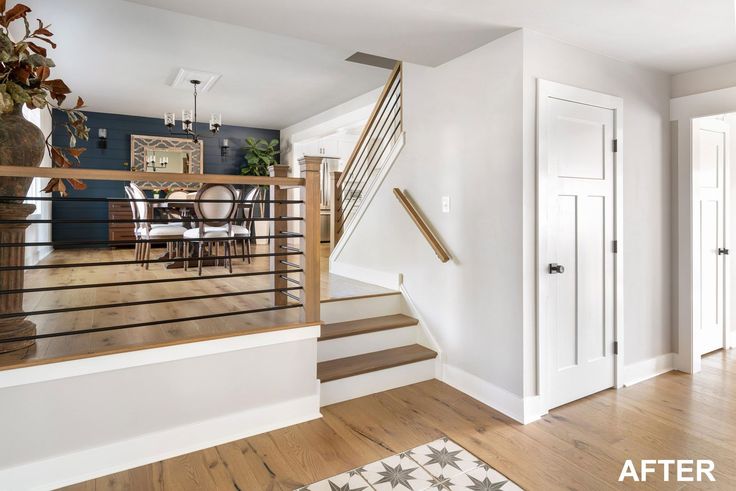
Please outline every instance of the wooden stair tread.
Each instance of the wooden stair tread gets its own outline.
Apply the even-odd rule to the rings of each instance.
[[[321,362],[317,364],[317,377],[322,382],[326,382],[385,369],[435,358],[438,353],[418,344],[405,346],[338,359]]]
[[[362,334],[417,325],[418,321],[411,317],[401,314],[382,316],[350,321],[333,323],[323,325],[319,341],[327,340]]]

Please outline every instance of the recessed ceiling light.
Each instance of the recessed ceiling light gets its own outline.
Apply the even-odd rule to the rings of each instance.
[[[198,93],[205,93],[212,89],[212,88],[221,77],[221,74],[192,69],[180,68],[177,74],[170,85],[175,88],[191,91],[191,80],[199,80],[201,83],[198,88]]]

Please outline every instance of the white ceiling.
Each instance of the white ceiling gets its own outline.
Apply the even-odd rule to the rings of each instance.
[[[48,52],[58,66],[52,74],[64,79],[73,90],[84,98],[90,111],[157,117],[168,111],[175,111],[180,119],[181,111],[192,107],[192,93],[168,86],[180,68],[214,72],[223,75],[210,91],[199,97],[199,121],[207,121],[211,112],[222,112],[224,124],[280,129],[383,85],[388,75],[387,70],[343,61],[354,52],[344,47],[324,45],[117,0],[24,0],[33,10],[31,17],[38,17],[51,24],[59,48]]]
[[[207,0],[129,0],[135,2],[322,43],[427,65],[437,65],[508,32],[510,28],[525,27],[598,53],[672,73],[676,73],[736,60],[736,18],[733,0]]]

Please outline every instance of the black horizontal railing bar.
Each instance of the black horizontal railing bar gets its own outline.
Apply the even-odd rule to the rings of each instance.
[[[337,211],[337,216],[336,220],[339,225],[339,231],[341,231],[345,221],[343,218],[347,218],[354,208],[356,200],[349,199],[351,193],[354,193],[358,188],[359,183],[365,176],[365,181],[361,187],[360,192],[364,190],[368,180],[373,174],[378,164],[383,158],[386,151],[390,146],[389,142],[394,139],[401,126],[394,124],[398,113],[396,113],[387,129],[387,133],[382,139],[376,152],[377,158],[373,158],[364,165],[360,166],[363,168],[359,178],[354,181],[352,185],[349,184],[348,189],[342,191],[343,197],[341,201],[341,205]],[[388,131],[393,125],[393,129],[389,135]],[[366,175],[370,166],[370,173]],[[375,140],[374,143],[379,140]]]
[[[203,320],[222,317],[226,317],[290,309],[303,307],[303,304],[292,304],[283,306],[274,306],[265,308],[245,310],[185,317],[174,319],[166,319],[158,321],[152,321],[97,328],[92,328],[73,331],[66,331],[55,333],[39,334],[32,336],[26,336],[0,339],[0,344],[5,343],[11,343],[66,336],[87,334],[143,327],[147,327],[182,322],[187,322]]]
[[[302,301],[300,300],[302,299],[297,296],[292,294],[285,291],[280,291],[278,292],[298,302]]]
[[[372,131],[378,128],[374,137],[364,141],[362,150],[368,150],[363,157],[358,157],[350,168],[348,174],[340,181],[348,184],[348,186],[343,186],[343,195],[347,194],[351,181],[357,181],[361,179],[359,176],[356,180],[356,176],[364,174],[364,167],[371,161],[375,159],[376,152],[374,152],[377,143],[380,146],[387,138],[392,126],[396,123],[397,118],[400,114],[400,99],[398,96],[389,110],[388,114],[390,121],[388,117],[384,119],[382,114],[380,119],[376,120]],[[386,123],[391,123],[387,126],[386,127]]]
[[[303,237],[303,235],[301,233],[289,231],[288,230],[284,230],[279,232],[280,234],[285,235],[289,237]]]
[[[176,220],[169,218],[163,218],[159,219],[4,219],[0,220],[0,224],[48,224],[98,224],[102,223],[113,224],[161,223],[166,224]],[[175,221],[181,221],[185,220],[192,223],[207,222],[217,222],[236,223],[243,222],[244,219],[201,219],[192,217]],[[272,221],[276,222],[283,221],[303,221],[304,217],[258,217],[245,220],[248,221]]]
[[[385,98],[377,116],[373,121],[372,125],[365,137],[361,143],[361,147],[353,162],[348,169],[348,171],[344,179],[341,177],[340,182],[346,182],[349,176],[357,166],[356,164],[362,160],[369,141],[371,141],[371,137],[375,134],[379,122],[384,119],[383,116],[389,106],[389,102],[393,99],[397,92],[397,90],[400,86],[400,83],[396,83],[390,90],[390,95],[386,98]],[[397,103],[400,97],[397,97],[397,102],[392,103],[391,107],[394,107]]]
[[[282,274],[282,275],[279,276],[280,278],[297,285],[300,287],[302,286],[301,282],[300,282],[295,279],[294,279]]]
[[[280,248],[287,250],[293,251],[297,251],[300,250],[299,248],[291,246],[285,245],[280,245]]]
[[[32,270],[43,269],[57,269],[72,268],[121,265],[167,263],[182,261],[198,261],[198,257],[187,257],[178,256],[171,258],[163,258],[144,260],[139,260],[111,261],[87,263],[70,263],[39,265],[25,266],[6,266],[0,267],[0,271]],[[294,252],[284,252],[282,253],[236,254],[221,256],[206,256],[202,258],[205,261],[211,260],[228,259],[287,256],[303,254]]]
[[[252,272],[215,275],[210,275],[186,277],[166,278],[117,282],[97,283],[92,283],[76,285],[66,285],[4,290],[0,290],[0,295],[24,293],[32,293],[97,288],[118,287],[135,286],[148,284],[169,283],[188,281],[211,280],[224,279],[270,275],[278,275],[292,273],[300,273],[305,270],[299,268],[291,270],[285,269]]]
[[[246,291],[228,292],[157,299],[114,303],[59,308],[22,312],[0,313],[0,319],[18,317],[26,317],[84,311],[131,307],[164,303],[170,303],[227,297],[253,295],[271,293],[277,292],[281,290],[302,290],[301,286],[296,287],[276,288]]]
[[[102,240],[80,241],[60,241],[38,242],[10,243],[0,243],[0,248],[27,247],[56,246],[105,245],[117,246],[120,245],[133,245],[143,243],[152,243],[156,244],[173,242],[175,243],[198,242],[221,242],[228,239],[214,237],[209,238],[206,237],[202,238],[162,238],[129,240]],[[229,240],[253,239],[274,239],[292,237],[280,234],[278,235],[252,236],[242,237],[230,237]]]
[[[284,260],[280,260],[280,263],[288,266],[297,268],[301,268],[301,266],[297,264]],[[295,271],[291,271],[289,272],[293,272]]]
[[[241,203],[245,204],[256,203],[303,204],[304,200],[228,200],[206,199],[182,199],[150,198],[137,199],[133,198],[83,197],[64,197],[56,196],[36,197],[24,196],[20,197],[4,196],[0,196],[0,202],[9,201],[16,202],[21,200],[36,201],[86,202],[127,202],[125,203],[138,202],[169,203],[223,203]]]

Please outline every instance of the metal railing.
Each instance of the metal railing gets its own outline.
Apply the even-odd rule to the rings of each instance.
[[[375,182],[385,161],[389,156],[403,129],[402,92],[402,65],[399,61],[392,71],[374,108],[343,171],[332,173],[331,180],[332,191],[331,212],[331,248],[338,242],[348,224],[358,210],[361,203]]]
[[[297,311],[287,322],[319,323],[319,174],[305,169],[301,178],[288,177],[287,167],[275,166],[270,177],[161,174],[162,179],[188,183],[194,188],[205,183],[239,186],[271,186],[270,199],[242,201],[206,199],[196,203],[230,203],[244,210],[251,210],[258,204],[270,204],[270,213],[259,217],[236,215],[222,219],[227,236],[187,236],[181,231],[199,227],[205,220],[196,214],[194,201],[179,199],[164,202],[173,208],[188,203],[192,213],[177,216],[176,221],[182,224],[175,235],[157,237],[153,234],[139,234],[140,227],[156,231],[156,224],[170,224],[172,217],[152,213],[163,200],[151,198],[123,198],[122,185],[120,195],[113,197],[80,195],[67,197],[55,195],[31,198],[36,202],[46,201],[60,207],[73,203],[108,208],[116,204],[119,210],[106,219],[82,217],[43,218],[33,215],[34,206],[23,203],[25,196],[0,195],[0,353],[26,349],[43,339],[117,332],[129,333],[158,326],[207,321],[210,332],[217,334],[217,324],[227,318],[284,311]],[[136,172],[0,166],[0,178],[6,182],[21,178],[35,177],[126,182],[146,178],[145,173]],[[124,238],[75,237],[45,240],[26,240],[26,229],[31,226],[49,224],[59,227],[102,224],[113,225],[124,231]],[[38,264],[25,264],[26,248],[52,247],[54,251]],[[252,231],[252,223],[266,221],[272,224],[267,234],[241,233],[237,236],[231,234],[233,223]],[[272,329],[282,322],[275,313],[266,320],[243,320],[243,331],[253,327],[253,322],[272,323],[260,327]],[[141,244],[149,248],[158,245],[166,246],[162,254],[142,256],[137,252]],[[151,212],[146,219],[135,215],[130,205],[145,202]],[[286,196],[286,188],[303,188],[302,199],[289,201]],[[251,250],[250,241],[268,238],[269,248]],[[129,217],[120,212],[127,206],[131,212]],[[290,217],[287,211],[296,209],[300,212]],[[91,313],[87,321],[82,321],[84,312]]]

